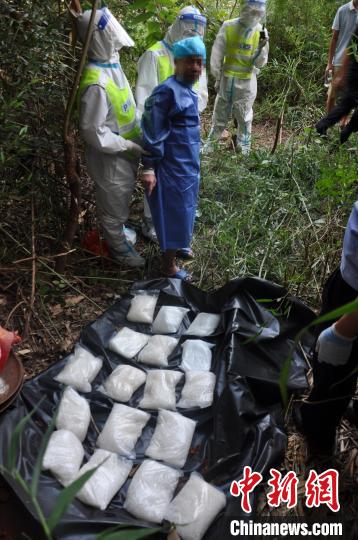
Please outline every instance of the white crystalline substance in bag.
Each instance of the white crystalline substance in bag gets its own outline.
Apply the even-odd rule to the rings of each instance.
[[[83,392],[91,392],[91,384],[101,369],[103,361],[82,347],[77,345],[74,352],[69,358],[64,368],[60,372],[59,374],[54,377],[55,380],[69,386],[71,386],[77,390]]]
[[[80,441],[84,440],[87,433],[91,415],[89,404],[85,398],[81,396],[71,387],[67,387],[62,396],[59,407],[56,423],[57,429],[65,429],[70,431],[76,435]]]
[[[135,457],[134,450],[137,441],[150,417],[150,414],[121,404],[114,404],[111,412],[97,440],[97,446],[103,449],[123,455],[127,457]]]
[[[179,340],[175,338],[168,336],[159,335],[151,336],[147,344],[138,355],[138,361],[145,364],[157,366],[162,367],[168,367],[168,358],[174,350],[177,345]]]
[[[84,456],[84,450],[80,441],[72,432],[64,429],[60,429],[52,433],[45,452],[42,464],[42,470],[50,470],[53,475],[57,478],[62,485],[67,486],[72,482],[78,473],[80,467]]]
[[[157,409],[161,408],[166,409],[175,409],[176,399],[175,388],[184,375],[180,371],[163,370],[152,370],[148,372],[143,397],[138,406],[145,409]]]
[[[178,408],[185,408],[198,407],[203,408],[211,406],[213,401],[213,396],[216,378],[214,374],[210,372],[199,372],[187,372],[183,389],[182,388],[181,398],[177,404]]]
[[[217,314],[207,313],[202,312],[197,315],[185,333],[187,335],[193,335],[201,337],[205,337],[210,335],[215,332],[220,322],[221,316]]]
[[[114,400],[119,401],[126,402],[130,400],[133,394],[146,380],[146,373],[140,369],[127,365],[119,365],[110,375],[99,389]]]
[[[156,523],[161,523],[171,501],[179,478],[182,474],[180,471],[151,460],[145,460],[140,466],[133,478],[129,486],[126,499],[124,506],[126,510],[139,519],[141,519]]]
[[[138,294],[131,300],[131,304],[127,315],[127,319],[132,322],[145,323],[151,324],[153,321],[156,304],[158,299],[157,295],[142,294]]]
[[[128,359],[134,358],[144,346],[148,343],[149,337],[148,335],[134,331],[126,327],[124,327],[112,337],[109,342],[109,348],[113,351],[119,354]]]
[[[172,523],[176,523],[176,529],[182,540],[201,540],[205,533],[220,511],[223,510],[226,504],[226,497],[222,492],[202,479],[197,473],[192,473],[188,481],[171,503],[166,513],[165,518]]]
[[[190,310],[186,308],[181,307],[169,306],[162,306],[159,311],[155,319],[152,327],[153,333],[160,334],[169,334],[178,332],[181,324],[184,317]]]
[[[145,453],[150,458],[163,461],[169,464],[179,467],[183,467],[186,461],[195,429],[196,422],[178,413],[165,410],[160,410],[158,416],[157,424],[151,441]]]
[[[213,344],[200,340],[186,340],[183,345],[182,362],[180,366],[184,371],[210,371],[211,367],[212,355],[211,349],[215,346]]]
[[[92,455],[90,459],[80,470],[77,476],[78,477],[91,469],[98,467],[98,468],[77,494],[76,497],[84,503],[102,510],[105,510],[110,502],[125,482],[132,468],[132,462],[113,453],[99,449]]]

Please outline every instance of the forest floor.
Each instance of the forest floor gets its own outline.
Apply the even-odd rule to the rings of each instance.
[[[8,251],[6,264],[0,267],[0,318],[4,327],[21,330],[23,341],[14,349],[24,364],[26,380],[33,377],[70,352],[79,338],[82,328],[94,320],[120,297],[129,290],[133,281],[157,277],[159,249],[144,240],[139,233],[142,208],[142,191],[138,189],[133,204],[130,223],[138,230],[137,248],[148,260],[146,271],[124,270],[116,266],[109,260],[90,254],[81,248],[81,230],[64,276],[54,275],[51,255],[38,256],[33,266],[32,253],[22,247],[26,239],[26,246],[30,245],[29,222],[18,220],[24,201],[13,200],[14,215],[8,214],[8,227],[1,232],[7,236]],[[353,524],[358,503],[357,477],[358,471],[358,436],[357,427],[344,420],[341,425],[338,443],[338,462],[341,473],[341,502],[346,519]],[[193,246],[199,254],[199,262],[190,263],[188,267],[201,276],[200,285],[208,289],[216,288],[220,283],[245,271],[246,265],[233,266],[229,274],[217,275],[217,269],[209,272],[204,259],[208,259],[208,243],[198,246],[204,225],[198,225],[198,241]],[[289,439],[285,462],[281,470],[294,470],[302,478],[307,477],[305,443],[287,414],[287,427]],[[277,128],[274,124],[266,123],[254,127],[254,150],[260,148],[271,150]],[[302,292],[305,301],[314,309],[318,307],[317,298],[299,282],[293,280],[290,292]],[[337,247],[333,244],[328,258],[324,258],[325,272],[334,267],[337,260]],[[320,215],[313,219],[309,213],[310,222],[318,223],[314,233],[323,243],[326,223],[319,223]],[[230,152],[231,143],[229,138],[221,143],[225,159],[234,159],[234,152]],[[93,204],[87,201],[85,208],[95,226],[96,220]],[[313,285],[317,294],[325,274],[320,273]],[[264,237],[264,229],[258,233],[263,246],[272,241],[270,236]],[[306,515],[304,507],[300,505],[288,515]],[[204,199],[212,198],[212,194],[204,185]],[[287,141],[293,133],[283,130],[283,141]],[[229,199],[221,204],[227,213],[231,203]],[[279,186],[272,191],[273,202],[278,196]],[[89,201],[94,200],[90,186],[87,195]],[[273,253],[273,265],[278,264],[277,254]],[[261,274],[268,279],[280,274]],[[303,259],[299,264],[307,264],[314,269],[314,262],[305,263]],[[265,252],[260,269],[269,257]],[[259,274],[255,268],[248,266],[253,275]],[[215,173],[208,164],[208,176]],[[268,512],[262,503],[261,513]],[[305,212],[304,205],[299,211],[302,216]],[[226,263],[219,259],[218,268]],[[231,243],[232,232],[227,235]],[[287,193],[291,194],[292,188],[287,188]],[[250,163],[248,170],[255,169]],[[308,244],[317,242],[307,239]],[[290,220],[288,229],[293,229]],[[292,261],[292,267],[296,267],[296,262]]]

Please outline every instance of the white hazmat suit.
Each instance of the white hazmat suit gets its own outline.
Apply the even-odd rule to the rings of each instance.
[[[224,22],[216,38],[212,48],[210,64],[212,74],[216,79],[215,87],[217,94],[213,113],[211,130],[206,144],[203,149],[204,153],[212,150],[212,141],[219,138],[225,128],[232,113],[237,122],[237,145],[241,150],[243,154],[249,153],[251,144],[251,135],[253,115],[253,106],[257,93],[257,75],[262,67],[267,64],[269,50],[268,33],[259,22],[264,20],[265,10],[265,1],[247,0],[240,17]],[[244,43],[241,47],[250,47],[250,39],[255,33],[264,31],[265,38],[260,33],[260,39],[256,40],[257,46],[252,52],[250,60],[252,68],[243,68],[251,72],[251,76],[234,72],[235,68],[230,65],[227,69],[228,43],[228,34],[232,31],[237,32],[238,40],[242,39]],[[230,49],[231,58],[240,58],[240,54],[234,54]]]
[[[169,28],[163,40],[159,42],[144,53],[139,59],[137,69],[138,75],[135,93],[138,115],[142,116],[146,99],[150,96],[155,87],[163,81],[159,64],[163,56],[168,65],[167,72],[167,77],[174,74],[174,60],[172,52],[172,45],[177,41],[197,35],[204,39],[206,24],[206,19],[202,16],[197,8],[192,6],[187,6],[180,11],[174,22]],[[206,108],[208,101],[208,94],[206,70],[204,68],[197,84],[194,88],[198,95],[198,104],[199,112],[201,112]],[[149,206],[145,197],[144,202],[144,220],[142,228],[143,235],[155,241],[156,237],[152,221]]]
[[[124,224],[128,218],[130,201],[136,180],[139,158],[143,150],[139,145],[140,139],[140,130],[136,116],[136,108],[132,92],[120,65],[118,51],[124,46],[133,46],[134,42],[107,8],[97,10],[88,53],[88,62],[84,70],[78,92],[80,115],[80,131],[86,144],[85,149],[88,171],[95,184],[97,209],[105,237],[113,259],[122,264],[133,267],[143,267],[145,261],[127,241],[124,232]],[[77,26],[80,39],[84,41],[91,13],[90,9],[77,16]]]

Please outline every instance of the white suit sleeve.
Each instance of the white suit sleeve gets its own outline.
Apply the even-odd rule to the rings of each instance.
[[[207,105],[208,101],[208,97],[207,78],[206,70],[204,67],[201,75],[199,79],[198,98],[198,105],[199,113],[203,112]]]
[[[220,80],[221,78],[223,61],[225,56],[226,46],[226,38],[225,25],[223,24],[220,29],[217,35],[212,48],[210,62],[211,73],[216,80]]]
[[[101,87],[97,85],[92,85],[85,90],[81,98],[80,113],[80,131],[86,143],[91,146],[104,153],[112,154],[127,150],[127,141],[119,135],[112,132],[110,128],[106,125],[106,121],[109,109],[105,90]]]
[[[155,87],[159,84],[157,72],[157,61],[155,55],[150,51],[146,51],[140,58],[138,62],[138,68],[137,66],[138,75],[135,92],[135,96],[137,107],[137,117],[140,119],[143,113],[145,101],[151,94]]]
[[[261,69],[262,68],[266,65],[268,61],[269,49],[269,35],[267,30],[266,28],[264,29],[267,41],[266,45],[261,49],[257,49],[257,56],[256,56],[254,61],[254,65],[257,69]]]

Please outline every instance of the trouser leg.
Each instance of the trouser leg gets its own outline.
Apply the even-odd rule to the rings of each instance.
[[[307,402],[301,408],[302,423],[304,431],[312,448],[317,452],[328,453],[332,451],[337,427],[356,388],[357,375],[352,373],[357,364],[358,350],[358,345],[355,341],[350,359],[345,366],[334,366],[318,361],[316,356],[313,361],[313,386]],[[351,288],[343,279],[338,268],[327,282],[323,290],[322,307],[321,315],[341,306],[353,300],[357,297],[358,292]],[[318,327],[317,333],[331,325],[332,320]]]
[[[231,77],[222,77],[220,85],[220,88],[215,100],[211,129],[209,135],[209,139],[218,139],[227,126],[232,110],[232,99],[234,84],[234,79]]]
[[[345,93],[340,102],[332,109],[330,113],[323,118],[316,124],[316,128],[319,133],[324,134],[328,128],[338,123],[340,119],[349,114],[351,110],[357,106],[357,99],[353,96],[348,93]]]
[[[237,122],[237,146],[243,154],[249,154],[251,147],[251,138],[253,115],[253,106],[257,93],[257,83],[256,74],[253,74],[251,80],[247,81],[237,81],[237,88],[235,94],[233,106],[233,115]]]

